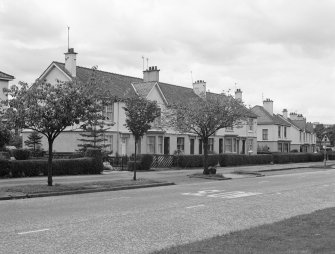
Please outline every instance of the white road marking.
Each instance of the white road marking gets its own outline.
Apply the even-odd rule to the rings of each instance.
[[[203,190],[193,193],[180,193],[183,195],[188,195],[202,197],[220,198],[224,198],[228,199],[244,197],[258,195],[262,194],[263,193],[253,192],[234,191],[230,192],[224,192],[224,190]]]
[[[261,184],[259,183],[265,183],[270,181],[261,181],[257,183]]]
[[[327,184],[323,185],[325,187],[331,186]]]
[[[200,204],[200,205],[185,207],[188,209],[200,207],[204,207],[206,205]]]
[[[113,200],[126,199],[131,197],[117,197],[113,198],[105,199],[106,200],[110,201],[108,200]]]
[[[45,231],[49,231],[51,229],[39,229],[41,230],[36,230],[23,232],[17,233],[20,235],[28,234],[32,233],[36,233]]]

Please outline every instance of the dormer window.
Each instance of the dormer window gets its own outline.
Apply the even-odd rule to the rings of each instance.
[[[109,106],[105,106],[102,112],[102,114],[104,118],[104,120],[110,121],[114,121],[113,106],[114,105],[107,105]]]

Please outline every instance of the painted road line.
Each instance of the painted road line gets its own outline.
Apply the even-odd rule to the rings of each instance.
[[[206,206],[203,204],[200,204],[200,205],[185,207],[188,209],[195,208],[202,207]]]
[[[131,197],[114,197],[116,198],[112,198],[104,199],[109,201],[113,200],[126,199]]]
[[[37,230],[22,232],[17,233],[20,235],[35,233],[47,231],[51,230],[49,229],[39,229],[41,230]]]
[[[264,181],[257,182],[260,184],[261,183],[271,182],[266,180]]]
[[[262,193],[246,192],[236,191],[234,192],[225,192],[216,194],[208,195],[208,197],[220,198],[229,199],[244,197],[252,196],[256,195],[260,195]]]

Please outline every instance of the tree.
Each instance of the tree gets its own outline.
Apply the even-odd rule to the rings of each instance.
[[[110,145],[105,145],[104,142],[108,140],[104,137],[105,131],[106,133],[107,128],[104,128],[104,122],[100,122],[87,127],[85,127],[86,132],[79,135],[83,137],[79,139],[78,140],[84,143],[78,145],[78,147],[80,147],[79,151],[81,152],[85,152],[88,148],[94,148],[103,149]]]
[[[128,98],[125,102],[126,106],[122,108],[125,110],[126,117],[126,121],[125,125],[133,135],[135,139],[135,160],[134,173],[133,180],[136,180],[136,169],[137,165],[136,162],[136,149],[138,141],[144,136],[151,127],[151,123],[158,117],[160,116],[160,111],[156,101],[150,101],[144,98],[140,97],[134,97]]]
[[[208,153],[209,137],[211,136],[220,129],[229,127],[238,126],[245,117],[247,111],[240,101],[235,100],[232,96],[223,94],[218,95],[207,93],[206,96],[202,96],[192,99],[188,99],[184,101],[177,102],[169,106],[170,112],[167,118],[170,123],[179,131],[185,133],[193,133],[200,137],[203,143],[204,157],[204,174],[209,174],[208,165]]]
[[[2,150],[6,144],[10,141],[11,134],[9,130],[7,129],[5,125],[0,122],[0,150]]]
[[[100,93],[92,91],[98,91],[95,86],[97,81],[92,77],[86,85],[76,80],[70,82],[58,83],[53,85],[42,82],[35,83],[30,87],[25,83],[19,83],[20,87],[15,85],[5,91],[10,99],[5,104],[9,106],[6,113],[6,117],[11,125],[20,128],[27,128],[37,132],[47,137],[49,154],[48,159],[48,185],[52,187],[52,156],[54,140],[65,130],[65,128],[84,121],[90,122],[90,119],[95,119],[102,110],[102,101],[96,96]]]
[[[29,135],[27,140],[24,142],[29,148],[33,148],[33,150],[35,153],[37,146],[41,145],[41,141],[42,137],[37,131],[32,132],[30,135]]]

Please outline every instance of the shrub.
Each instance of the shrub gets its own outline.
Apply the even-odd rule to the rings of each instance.
[[[135,167],[135,161],[128,161],[127,166],[127,170],[130,171],[134,171]],[[141,161],[136,161],[136,169],[137,171],[141,170]]]
[[[103,168],[100,169],[95,167],[96,163],[94,158],[84,157],[86,158],[70,159],[53,159],[53,175],[67,175],[90,174],[98,174],[102,172]],[[19,160],[15,161],[10,161],[10,171],[13,177],[32,176],[37,176],[41,174],[47,175],[48,164],[47,160]]]
[[[6,151],[2,151],[1,153],[0,151],[0,160],[9,160],[10,158],[10,153]]]
[[[174,166],[178,166],[183,168],[202,167],[204,166],[203,159],[204,161],[204,156],[202,155],[176,155],[175,157],[174,155],[173,164]],[[212,155],[208,155],[208,164],[209,168],[211,166],[213,167],[217,165],[219,160],[219,155],[211,154]]]
[[[270,164],[272,160],[272,156],[268,154],[249,155],[235,154],[221,154],[219,157],[219,162],[220,166],[229,166],[248,165],[253,165]]]
[[[294,163],[305,162],[312,162],[321,161],[323,160],[323,156],[322,154],[308,153],[274,153],[273,156],[273,162],[276,164]]]
[[[140,166],[141,169],[139,170],[149,170],[151,167],[153,160],[153,155],[149,154],[143,154],[145,155],[141,155]]]
[[[30,151],[26,149],[14,149],[13,151],[12,149],[13,156],[14,156],[16,160],[28,160],[30,156]]]
[[[103,170],[103,157],[102,153],[100,149],[92,148],[88,148],[85,153],[85,156],[88,157],[92,157],[94,159],[93,162],[93,171],[97,174],[101,173]]]
[[[10,170],[10,162],[7,160],[0,160],[0,177],[7,176],[9,174]]]

